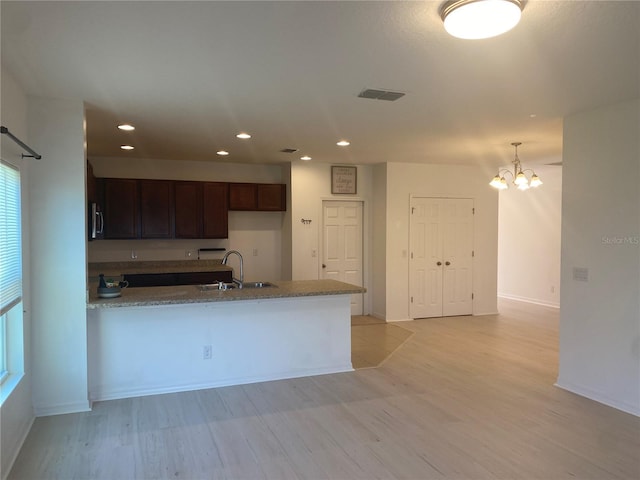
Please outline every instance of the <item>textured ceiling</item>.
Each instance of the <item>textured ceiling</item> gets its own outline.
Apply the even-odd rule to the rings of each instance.
[[[512,156],[511,141],[521,141],[520,158],[526,163],[548,163],[561,161],[563,116],[640,96],[640,1],[528,1],[518,27],[500,37],[477,41],[455,39],[447,35],[437,12],[442,2],[184,2],[55,2],[13,2],[1,1],[2,65],[31,95],[82,99],[87,103],[88,156],[114,156],[258,163],[294,162],[305,153],[318,162],[365,164],[385,162],[452,163],[494,166],[507,163]],[[407,93],[395,102],[357,98],[365,87]],[[114,127],[124,121],[137,126],[134,133],[120,132]],[[248,142],[234,138],[240,130],[254,135]],[[125,142],[137,146],[131,153],[118,149]],[[343,149],[334,144],[345,137],[352,145]],[[228,158],[214,155],[221,147],[232,153]],[[283,148],[299,149],[294,155],[280,152]]]

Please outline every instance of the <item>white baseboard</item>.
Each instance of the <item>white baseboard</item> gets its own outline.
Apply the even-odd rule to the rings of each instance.
[[[640,405],[634,405],[616,400],[609,397],[601,392],[597,392],[590,389],[579,386],[558,380],[554,385],[554,386],[597,402],[633,415],[640,417]]]
[[[560,304],[555,302],[550,302],[542,300],[531,298],[513,295],[501,293],[498,293],[498,297],[501,298],[539,305],[554,308],[560,308]]]
[[[64,404],[41,406],[34,406],[34,410],[36,417],[48,416],[55,415],[84,412],[91,411],[91,406],[88,400],[87,401]]]
[[[312,376],[336,373],[350,372],[354,370],[351,364],[328,368],[299,371],[284,372],[279,374],[263,376],[235,378],[212,382],[194,384],[176,385],[165,385],[147,386],[142,388],[132,389],[96,389],[91,392],[91,401],[93,402],[146,396],[199,390],[254,383]]]
[[[2,472],[1,480],[6,480],[11,470],[32,427],[36,417],[32,416],[29,420],[26,425],[22,430],[20,437],[17,442],[13,445],[14,450],[11,455],[6,467]],[[4,445],[3,448],[7,448]]]

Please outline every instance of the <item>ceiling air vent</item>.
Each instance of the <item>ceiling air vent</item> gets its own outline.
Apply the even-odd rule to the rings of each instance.
[[[394,101],[400,98],[406,94],[404,93],[384,90],[372,89],[366,89],[361,91],[358,95],[358,97],[363,98],[382,100],[390,101]]]
[[[285,153],[290,153],[288,154],[294,153],[298,151],[298,149],[290,148],[285,148],[281,150],[280,151],[280,152]]]

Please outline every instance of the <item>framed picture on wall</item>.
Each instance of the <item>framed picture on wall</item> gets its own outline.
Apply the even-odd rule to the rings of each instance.
[[[331,194],[357,194],[357,167],[353,166],[331,166]]]

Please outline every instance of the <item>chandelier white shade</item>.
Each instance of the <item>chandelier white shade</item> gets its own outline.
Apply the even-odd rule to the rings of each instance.
[[[463,39],[482,39],[497,36],[507,32],[517,25],[520,19],[522,10],[522,2],[518,0],[450,0],[441,7],[441,17],[444,23],[445,30],[452,36]]]
[[[515,156],[512,162],[514,166],[513,172],[507,169],[501,169],[491,181],[490,185],[500,190],[507,189],[509,185],[505,177],[505,175],[512,177],[512,183],[520,190],[526,190],[532,187],[536,188],[543,183],[533,170],[529,169],[522,169],[521,163],[518,156],[517,149],[521,144],[521,142],[514,142],[510,144],[515,147]]]

